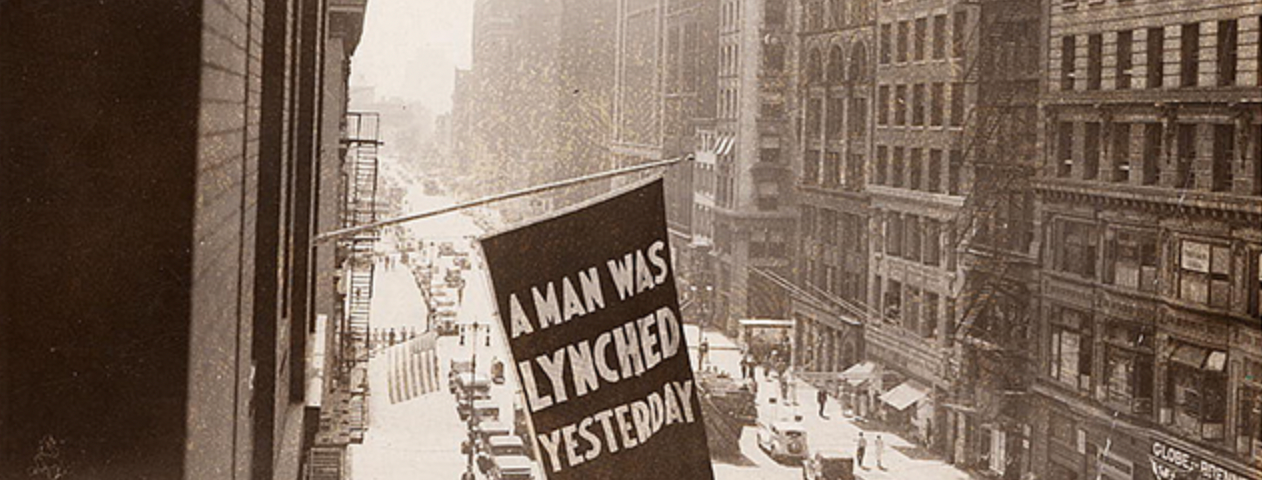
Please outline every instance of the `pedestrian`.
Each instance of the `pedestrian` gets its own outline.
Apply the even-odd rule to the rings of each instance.
[[[740,363],[741,379],[748,379],[749,360],[748,353],[744,353],[741,358]]]
[[[883,457],[884,443],[882,438],[880,434],[877,434],[875,440],[874,439],[875,456],[878,469],[885,470],[883,463]]]
[[[827,418],[825,415],[825,408],[828,397],[827,391],[824,387],[820,387],[817,391],[818,415],[822,418]]]
[[[703,366],[707,364],[709,348],[708,340],[703,338],[698,348],[699,352],[699,365]]]
[[[857,442],[857,450],[856,461],[860,467],[866,470],[864,463],[865,456],[867,443],[866,439],[863,435],[863,432],[859,432]]]
[[[395,345],[396,338],[396,334],[394,328],[390,328],[388,335],[389,346],[391,346]]]
[[[777,378],[779,379],[780,395],[781,401],[782,403],[787,401],[788,397],[789,382],[785,375],[781,375]]]

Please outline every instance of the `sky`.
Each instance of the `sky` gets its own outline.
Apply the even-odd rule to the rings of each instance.
[[[434,113],[450,112],[455,68],[468,68],[470,63],[473,0],[368,0],[364,29],[360,43],[352,59],[351,88],[374,87],[378,100],[393,97],[421,103]]]

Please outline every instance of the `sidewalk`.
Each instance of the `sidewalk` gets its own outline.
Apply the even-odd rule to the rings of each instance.
[[[778,382],[769,379],[760,368],[756,375],[758,379],[758,403],[761,415],[773,415],[790,418],[801,414],[803,424],[807,431],[809,446],[812,452],[823,450],[839,451],[848,456],[855,456],[858,432],[863,432],[869,441],[864,465],[868,469],[856,468],[856,478],[873,479],[913,479],[962,480],[974,478],[966,472],[937,458],[926,456],[924,449],[894,433],[856,425],[853,419],[842,415],[840,403],[834,398],[829,398],[824,410],[826,417],[819,417],[815,388],[804,381],[795,381],[788,404],[772,406],[768,399],[779,396]],[[719,331],[706,329],[705,336],[711,348],[707,364],[738,376],[740,356],[738,345]],[[750,467],[716,464],[715,469],[717,478],[750,477]],[[746,427],[742,437],[742,452],[748,457],[763,456],[757,449],[754,429]],[[874,440],[879,433],[885,442],[883,457],[884,471],[876,468]],[[685,329],[695,367],[697,358],[698,332],[695,326]],[[761,474],[766,468],[752,467],[761,473],[751,478],[779,478],[783,475]],[[784,465],[799,470],[797,465]],[[721,345],[735,348],[715,348]]]

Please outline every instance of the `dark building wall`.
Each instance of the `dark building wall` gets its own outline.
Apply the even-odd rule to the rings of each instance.
[[[0,84],[6,85],[0,120],[0,196],[4,237],[0,247],[5,269],[0,327],[5,330],[7,360],[0,368],[11,381],[0,393],[0,404],[7,405],[0,448],[0,476],[6,477],[32,467],[42,441],[56,442],[57,464],[69,469],[69,478],[179,478],[183,465],[189,346],[190,289],[194,279],[190,241],[193,236],[201,5],[187,2],[67,3],[6,2],[0,9]]]

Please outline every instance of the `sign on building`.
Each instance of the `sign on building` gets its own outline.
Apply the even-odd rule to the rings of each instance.
[[[684,338],[666,228],[663,184],[660,178],[595,204],[481,240],[498,309],[526,402],[543,471],[551,479],[708,479],[713,477],[696,388]]]

